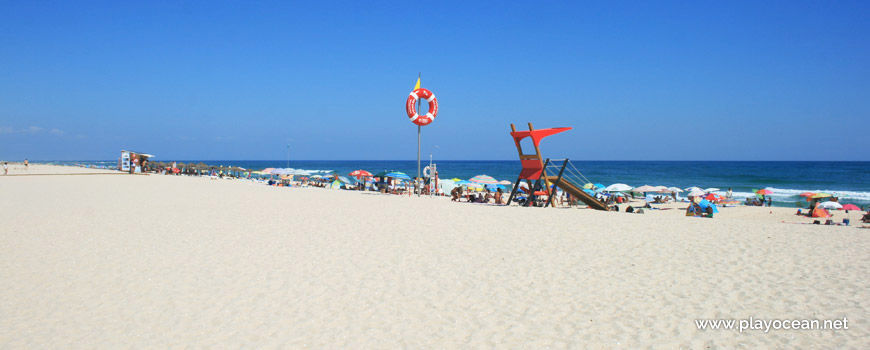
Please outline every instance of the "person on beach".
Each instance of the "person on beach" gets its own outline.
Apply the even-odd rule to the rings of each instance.
[[[4,170],[4,175],[7,175],[8,173],[8,162],[4,162],[4,166],[3,164]]]
[[[732,190],[733,189],[729,187],[726,193],[726,198],[730,200],[731,199],[733,194]]]
[[[497,189],[494,197],[496,205],[502,205],[503,203],[503,191],[500,187],[498,188]]]
[[[24,162],[24,166],[26,171],[28,168],[28,159],[25,159]]]
[[[768,196],[767,202],[767,206],[770,207],[772,207],[772,197]]]

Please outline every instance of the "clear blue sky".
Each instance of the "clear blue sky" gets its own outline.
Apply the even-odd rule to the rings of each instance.
[[[0,6],[0,159],[75,160],[117,159],[120,148],[146,151],[164,159],[285,159],[288,143],[294,159],[416,159],[416,129],[404,113],[404,102],[421,71],[424,85],[440,99],[439,117],[423,130],[423,152],[441,159],[517,159],[509,134],[509,123],[533,122],[537,128],[571,126],[575,129],[544,141],[545,157],[597,160],[870,160],[870,2],[785,1],[575,2],[501,2],[257,1],[139,1],[1,1]]]

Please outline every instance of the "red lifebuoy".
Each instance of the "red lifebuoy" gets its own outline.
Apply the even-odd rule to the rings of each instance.
[[[410,93],[406,103],[406,111],[408,116],[413,123],[420,126],[424,126],[429,124],[434,120],[437,115],[438,109],[438,103],[434,94],[430,91],[424,88],[419,88]],[[418,115],[415,106],[419,98],[425,99],[428,103],[429,109],[427,115]]]

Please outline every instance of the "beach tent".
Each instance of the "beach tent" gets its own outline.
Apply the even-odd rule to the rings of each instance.
[[[812,213],[812,217],[818,217],[825,218],[833,216],[828,212],[828,210],[820,208],[815,208]]]
[[[707,200],[702,200],[698,202],[698,204],[705,212],[707,207],[712,207],[714,213],[718,213],[718,207],[714,204]]]
[[[438,183],[439,188],[441,189],[442,193],[449,193],[457,186],[453,180],[440,180]]]

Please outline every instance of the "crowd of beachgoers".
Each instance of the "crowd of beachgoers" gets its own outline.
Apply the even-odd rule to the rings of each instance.
[[[310,187],[362,191],[370,191],[396,195],[450,196],[451,201],[497,205],[573,207],[583,208],[587,207],[582,201],[552,184],[536,183],[523,182],[513,183],[507,180],[499,180],[487,175],[478,175],[466,180],[457,178],[439,179],[434,171],[431,177],[416,179],[404,173],[395,171],[384,171],[374,174],[361,169],[343,175],[327,171],[316,171],[288,168],[269,168],[254,170],[237,167],[214,166],[201,163],[197,164],[169,163],[158,162],[146,165],[138,171],[157,174],[204,176],[213,179],[238,179],[278,187]],[[685,204],[685,215],[712,218],[723,207],[747,206],[772,207],[772,189],[757,189],[753,196],[740,199],[735,197],[732,189],[688,187],[684,189],[673,187],[644,185],[635,187],[620,183],[606,185],[590,182],[581,185],[582,190],[602,203],[612,211],[621,211],[631,213],[642,213],[646,210],[656,210],[658,204]],[[820,192],[807,192],[799,194],[807,203],[796,202],[796,215],[824,219],[826,224],[833,224],[831,210],[858,211],[869,211],[854,204],[842,203],[836,194]],[[870,222],[870,213],[861,218],[865,222]],[[544,188],[548,186],[553,192],[552,197]],[[512,188],[518,184],[516,193],[512,193]]]
[[[499,180],[486,175],[478,175],[466,180],[457,178],[439,179],[434,171],[431,177],[416,179],[404,173],[395,171],[384,171],[373,174],[365,170],[356,170],[344,175],[329,171],[285,168],[270,168],[254,170],[237,167],[174,162],[154,162],[132,167],[125,172],[183,176],[198,176],[212,179],[241,180],[277,187],[307,187],[376,192],[386,194],[410,196],[414,195],[450,197],[451,201],[495,205],[544,206],[587,208],[586,203],[550,183],[521,182],[513,183],[507,180]],[[660,204],[686,204],[685,215],[712,218],[723,207],[747,206],[772,207],[771,189],[756,190],[754,196],[741,199],[734,197],[731,187],[724,191],[718,188],[684,188],[646,185],[635,187],[620,183],[605,185],[591,182],[580,185],[583,191],[603,204],[610,210],[631,213],[642,213],[646,210],[657,210]],[[799,195],[806,203],[796,202],[796,215],[817,218],[827,224],[836,224],[831,220],[832,210],[853,211],[870,211],[854,204],[842,203],[836,194],[817,192],[806,192]],[[110,170],[121,170],[114,167],[102,165],[76,164],[81,167]],[[870,222],[870,213],[861,218],[863,222]],[[4,174],[8,174],[9,163],[4,162]],[[17,164],[27,170],[27,161]],[[547,186],[553,191],[552,195],[543,186]],[[516,186],[516,192],[511,191]]]

